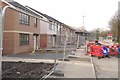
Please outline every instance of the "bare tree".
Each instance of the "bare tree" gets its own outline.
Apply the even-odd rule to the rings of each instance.
[[[118,3],[118,32],[117,41],[119,41],[120,43],[120,0]]]
[[[109,30],[103,30],[99,28],[97,28],[91,31],[92,36],[93,34],[98,41],[99,37],[101,37],[106,38],[108,33],[109,33]]]
[[[118,19],[118,12],[116,12],[114,16],[110,19],[109,23],[110,27],[109,25],[110,31],[113,35],[113,37],[117,39],[118,42],[119,40],[120,30],[120,26],[119,22],[120,22]]]
[[[108,33],[110,32],[107,30],[104,31],[101,31],[100,34],[100,36],[106,38]]]

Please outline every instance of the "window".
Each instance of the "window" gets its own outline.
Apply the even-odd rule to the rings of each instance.
[[[23,45],[29,45],[29,34],[26,34],[20,33],[19,36],[20,43],[18,44]]]
[[[49,29],[52,30],[52,21],[49,21]]]
[[[21,13],[19,13],[20,24],[30,25],[29,24],[29,15]]]
[[[34,18],[34,27],[37,27],[37,18]]]

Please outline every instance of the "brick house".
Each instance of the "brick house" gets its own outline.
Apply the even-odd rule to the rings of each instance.
[[[40,41],[41,46],[39,47],[44,48],[54,48],[56,44],[56,40],[58,41],[60,39],[57,39],[57,38],[60,33],[59,32],[61,23],[57,20],[51,17],[36,10],[30,7],[26,6],[27,8],[39,14],[42,18],[40,20],[40,27],[41,25],[40,30],[40,38],[41,36]],[[57,42],[58,43],[60,42]]]
[[[10,54],[15,53],[13,54],[28,52],[33,52],[31,51],[35,49],[46,48],[54,48],[56,44],[61,47],[63,47],[67,36],[67,43],[71,43],[71,42],[75,44],[76,42],[75,34],[74,29],[67,25],[51,17],[36,10],[32,8],[27,6],[23,6],[20,4],[14,1],[10,0],[5,0],[7,1],[3,1],[3,7],[8,6],[6,5],[12,6],[11,8],[7,8],[5,12],[4,21],[4,28],[3,45],[3,53],[6,54]]]
[[[40,21],[40,27],[41,25],[40,30],[40,35],[41,39],[40,37],[41,48],[52,48],[56,46],[54,45],[58,45],[59,47],[63,47],[65,45],[66,35],[68,39],[67,38],[67,43],[71,43],[70,42],[74,44],[76,43],[76,38],[77,38],[75,33],[75,29],[74,29],[67,25],[51,17],[36,10],[30,7],[26,6],[27,8],[37,13],[41,16],[42,16],[41,20]]]
[[[34,49],[40,48],[40,16],[33,12],[28,9],[20,4],[14,1],[5,1],[3,0],[2,3],[3,10],[5,6],[13,6],[11,7],[6,9],[4,17],[4,24],[3,28],[4,26],[3,37],[3,54],[10,54],[25,53],[30,52]]]

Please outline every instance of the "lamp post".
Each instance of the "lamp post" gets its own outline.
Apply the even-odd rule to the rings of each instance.
[[[2,55],[3,46],[2,48],[3,36],[4,23],[4,17],[6,9],[12,7],[10,6],[6,6],[2,9],[1,7],[0,12],[1,13],[0,17],[1,21],[0,19],[0,52]]]
[[[1,66],[2,56],[2,8],[1,6],[0,9],[0,80],[2,76],[1,75],[2,70]],[[2,6],[2,1],[0,0],[0,5]]]
[[[2,7],[0,7],[0,54],[2,54]],[[2,4],[1,0],[0,1],[0,5],[2,5]],[[0,55],[0,57],[1,57],[1,56]]]
[[[7,8],[13,8],[10,6],[5,6],[4,8],[0,7],[0,60],[2,60],[2,55],[3,45],[2,47],[3,41],[3,36],[4,24],[4,18],[5,12]],[[2,70],[0,66],[0,68],[0,78],[1,76],[1,72]],[[2,1],[0,0],[1,2],[0,3],[2,4]],[[1,63],[0,61],[0,65],[1,67]]]

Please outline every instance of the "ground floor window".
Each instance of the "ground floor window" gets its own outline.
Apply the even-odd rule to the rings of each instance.
[[[19,44],[22,45],[29,45],[29,34],[25,34],[21,33],[19,35]]]

